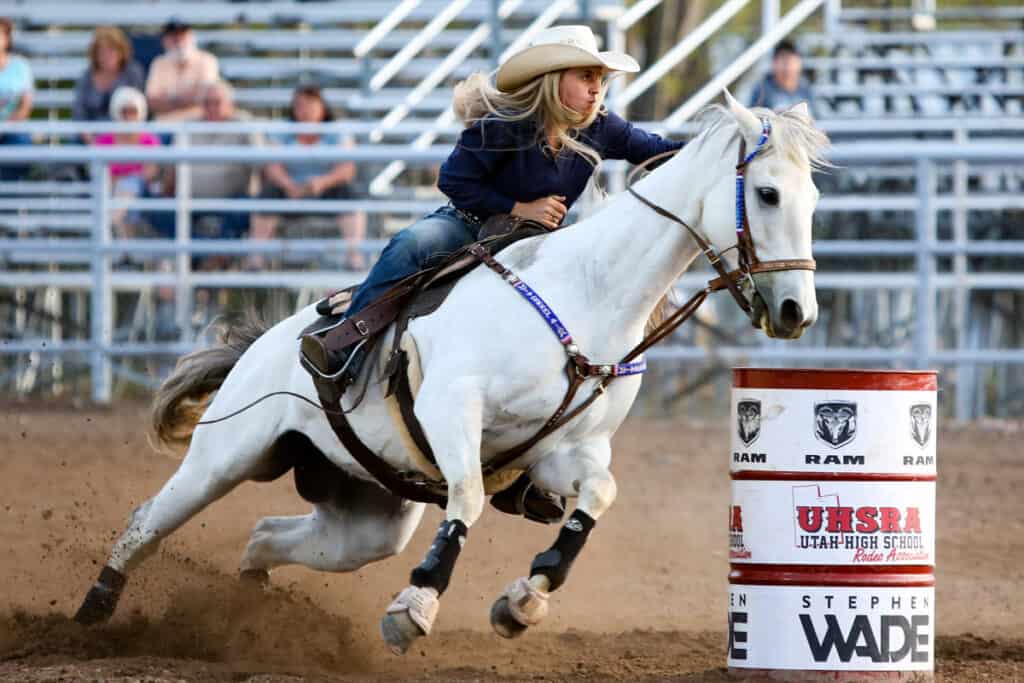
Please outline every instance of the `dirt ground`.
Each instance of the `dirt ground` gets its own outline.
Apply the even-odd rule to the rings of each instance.
[[[724,425],[632,419],[619,433],[613,469],[619,484],[619,501],[600,522],[565,587],[552,596],[552,614],[542,626],[513,642],[491,633],[487,610],[504,585],[527,570],[531,558],[553,540],[555,531],[489,510],[471,532],[433,633],[401,659],[389,654],[377,633],[379,616],[426,550],[440,517],[431,510],[405,554],[346,575],[320,574],[299,567],[277,570],[269,594],[244,593],[235,582],[237,563],[253,523],[264,515],[305,513],[309,507],[294,493],[290,476],[273,483],[244,485],[185,526],[132,575],[117,614],[108,626],[84,630],[70,620],[134,506],[155,493],[177,464],[147,446],[143,408],[123,405],[109,411],[60,409],[6,404],[0,410],[0,681],[249,681],[544,680],[685,681],[724,680],[727,572],[728,436]],[[1024,462],[1020,446],[1021,433],[1004,427],[973,427],[940,433],[936,620],[938,681],[1024,680],[1024,582]]]

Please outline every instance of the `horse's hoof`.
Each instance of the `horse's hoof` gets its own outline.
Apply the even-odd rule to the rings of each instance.
[[[388,612],[381,621],[381,632],[384,640],[391,652],[396,655],[404,655],[415,640],[425,634],[421,628],[410,619],[408,612]]]
[[[126,581],[124,575],[109,567],[104,567],[96,583],[92,586],[74,618],[77,623],[87,626],[106,622],[110,619],[115,610]]]
[[[521,623],[513,616],[509,603],[509,598],[506,596],[502,596],[493,603],[490,614],[491,625],[497,634],[505,638],[510,639],[515,638],[523,634],[528,627]]]
[[[264,591],[268,589],[270,584],[269,574],[266,570],[260,569],[250,569],[248,570],[242,570],[239,575],[239,583],[243,588]]]

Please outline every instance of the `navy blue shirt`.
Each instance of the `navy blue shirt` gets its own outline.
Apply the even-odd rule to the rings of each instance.
[[[516,202],[529,202],[545,196],[558,195],[566,197],[567,209],[578,199],[593,172],[593,167],[586,159],[571,150],[563,149],[556,157],[542,149],[542,142],[538,140],[536,123],[531,120],[509,122],[494,118],[486,118],[476,122],[462,132],[454,150],[441,167],[438,186],[455,207],[485,219],[491,215],[510,212]],[[604,159],[625,159],[636,165],[659,153],[680,148],[684,143],[664,139],[635,127],[616,114],[609,112],[597,117],[593,124],[579,132],[579,141],[589,145]]]

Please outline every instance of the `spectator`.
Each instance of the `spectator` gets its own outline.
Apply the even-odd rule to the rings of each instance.
[[[811,112],[815,115],[814,97],[809,84],[802,76],[802,59],[794,44],[789,41],[780,41],[774,50],[772,62],[772,73],[768,75],[755,87],[750,99],[751,106],[758,106],[776,110],[788,109],[801,102],[806,102]]]
[[[137,162],[109,163],[114,196],[121,198],[134,198],[143,196],[149,183],[157,179],[157,169],[155,165]],[[111,94],[109,106],[109,118],[114,121],[128,123],[136,123],[144,121],[147,115],[146,99],[141,91],[131,86],[120,86]],[[161,143],[155,134],[147,132],[128,132],[126,133],[106,133],[95,136],[94,144],[102,146],[111,145],[132,145],[157,146]],[[124,208],[113,211],[112,222],[115,236],[119,238],[130,238],[135,236],[137,224],[141,215],[137,212],[127,212]]]
[[[190,179],[191,197],[199,199],[225,199],[250,197],[256,179],[253,166],[245,163],[223,162],[224,163],[190,164]],[[227,82],[221,80],[199,86],[201,114],[193,119],[208,122],[252,122],[251,114],[235,108],[233,90]],[[241,238],[248,229],[248,213],[241,211],[205,211],[192,213],[193,236],[197,238]],[[197,147],[238,146],[252,147],[262,146],[262,136],[256,133],[226,131],[195,133],[190,136],[190,146]],[[150,219],[159,232],[168,235],[174,235],[173,214],[163,213]],[[173,178],[169,178],[164,191],[172,195],[174,191]]]
[[[22,121],[29,117],[32,107],[34,87],[33,77],[28,61],[22,57],[11,53],[13,29],[12,20],[0,17],[0,123]],[[28,175],[28,164],[10,164],[0,167],[0,180],[22,180]],[[9,132],[0,132],[0,145],[32,145],[31,137],[28,133]]]
[[[89,50],[89,66],[77,81],[72,109],[72,119],[84,121],[118,120],[111,106],[112,94],[121,87],[128,87],[138,92],[143,90],[145,80],[141,66],[133,60],[131,44],[122,30],[111,25],[96,28]]]
[[[219,77],[219,66],[215,56],[197,48],[194,34],[189,24],[173,18],[164,27],[162,34],[164,53],[153,61],[146,86],[146,94],[155,117],[160,119],[176,120],[201,116],[201,88],[203,84],[216,81]]]
[[[355,164],[351,162],[336,163],[321,161],[292,161],[267,165],[264,173],[265,181],[261,199],[349,199],[356,196],[352,186],[357,174]],[[333,121],[334,117],[319,88],[313,85],[300,85],[293,93],[290,115],[292,121],[304,123],[321,123]],[[359,212],[338,214],[337,220],[340,231],[348,246],[347,267],[362,271],[366,266],[365,258],[359,246],[366,233],[366,216]],[[311,146],[322,145],[352,147],[354,143],[353,139],[334,133],[289,133],[271,138],[280,144],[288,146]],[[279,217],[270,215],[255,215],[253,219],[252,239],[269,239],[275,236]],[[262,267],[262,260],[254,256],[249,263],[250,267]]]

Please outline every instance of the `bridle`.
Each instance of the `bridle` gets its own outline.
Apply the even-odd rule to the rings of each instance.
[[[642,203],[660,215],[683,226],[689,233],[719,276],[710,281],[705,289],[698,293],[701,302],[711,292],[727,289],[738,305],[748,316],[753,317],[754,311],[752,299],[756,291],[753,275],[757,273],[793,270],[816,270],[816,262],[812,259],[784,259],[765,261],[759,260],[751,232],[745,200],[745,172],[750,163],[763,150],[771,133],[771,124],[767,118],[761,118],[762,128],[761,135],[753,151],[746,155],[746,143],[741,133],[736,167],[736,244],[721,253],[735,249],[738,255],[738,267],[731,271],[727,270],[726,264],[709,240],[675,214],[642,196],[632,187],[635,176],[652,162],[677,154],[676,150],[659,154],[636,166],[627,177],[627,190]],[[689,303],[683,309],[691,307]]]

